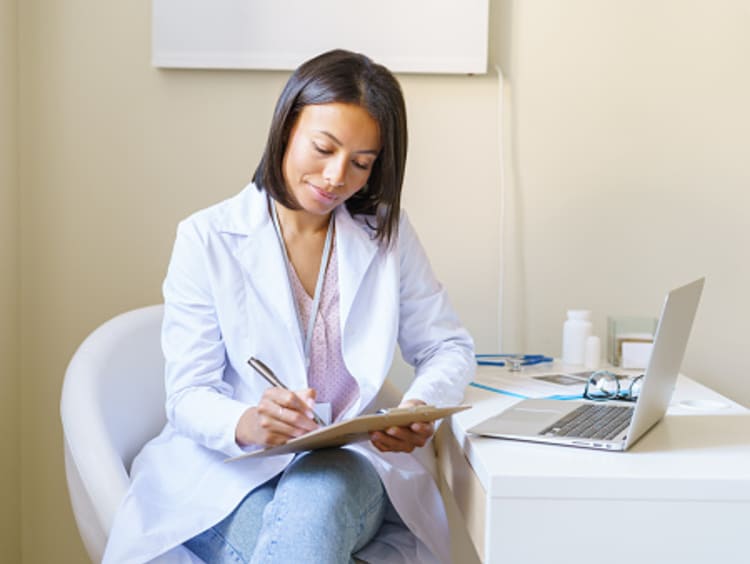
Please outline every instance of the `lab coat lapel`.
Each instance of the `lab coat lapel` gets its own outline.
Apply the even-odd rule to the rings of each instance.
[[[266,194],[258,190],[251,184],[242,194],[228,215],[223,231],[245,236],[235,248],[234,253],[245,275],[245,283],[253,286],[269,308],[276,313],[290,333],[290,343],[297,343],[301,355],[302,345],[296,310],[291,293],[286,265],[274,225],[269,215]]]
[[[344,206],[342,206],[336,210],[336,245],[339,256],[339,301],[341,325],[342,329],[346,327],[348,322],[353,303],[364,277],[378,250],[378,243],[371,238],[369,233],[353,219]]]

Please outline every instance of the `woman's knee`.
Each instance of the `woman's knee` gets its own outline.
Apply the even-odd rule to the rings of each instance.
[[[380,486],[380,479],[375,469],[366,457],[352,450],[340,448],[334,448],[308,452],[294,461],[284,473],[282,480],[300,478],[305,481],[317,481],[358,486],[363,485]]]
[[[294,461],[287,469],[281,479],[278,487],[284,490],[286,495],[293,496],[302,503],[311,503],[319,511],[329,508],[338,511],[343,511],[353,516],[372,510],[372,506],[385,505],[385,490],[375,469],[366,457],[350,449],[323,449],[305,454]]]
[[[326,449],[309,453],[296,459],[284,472],[279,482],[274,500],[269,506],[269,519],[285,521],[285,528],[303,527],[296,536],[304,536],[326,545],[325,550],[349,554],[360,549],[375,536],[382,523],[388,502],[385,489],[376,470],[366,457],[350,449]]]

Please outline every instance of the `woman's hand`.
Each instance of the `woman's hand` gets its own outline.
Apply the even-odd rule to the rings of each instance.
[[[312,410],[315,400],[315,390],[311,389],[292,391],[273,387],[266,390],[257,406],[247,409],[240,418],[235,431],[235,439],[238,445],[245,446],[252,444],[266,446],[278,446],[319,427],[312,419]]]
[[[424,446],[434,433],[434,424],[431,422],[417,422],[408,426],[398,427],[391,427],[383,431],[379,431],[370,433],[370,439],[373,445],[381,452],[412,452],[415,448]],[[427,405],[423,401],[414,399],[403,402],[398,407],[410,407],[422,405]]]

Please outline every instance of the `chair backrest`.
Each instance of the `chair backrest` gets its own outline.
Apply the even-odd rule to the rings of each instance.
[[[123,313],[101,325],[86,338],[74,354],[66,371],[61,400],[61,414],[65,443],[66,473],[72,505],[81,536],[93,561],[100,561],[115,512],[128,487],[128,472],[134,457],[146,442],[158,434],[165,424],[164,362],[160,340],[163,305],[154,305]]]

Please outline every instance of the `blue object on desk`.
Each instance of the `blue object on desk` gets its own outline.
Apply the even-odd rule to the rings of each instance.
[[[475,354],[478,366],[506,366],[506,361],[500,359],[505,358],[521,358],[521,365],[528,366],[554,361],[553,357],[540,354],[526,354],[522,355],[514,354]]]
[[[481,389],[521,399],[530,399],[532,397],[510,391],[490,386],[473,381],[468,385]],[[545,396],[537,399],[570,400],[583,399],[583,395],[581,394],[574,395],[554,394],[555,395]]]
[[[506,366],[507,362],[501,359],[505,358],[508,359],[512,358],[521,360],[520,364],[526,366],[540,364],[554,361],[553,357],[540,354],[475,354],[477,364],[481,366]],[[529,396],[483,384],[476,382],[471,382],[470,385],[481,389],[513,397],[524,399],[529,399]],[[569,400],[578,399],[582,399],[582,394],[572,395],[557,394],[548,396],[543,399]]]

